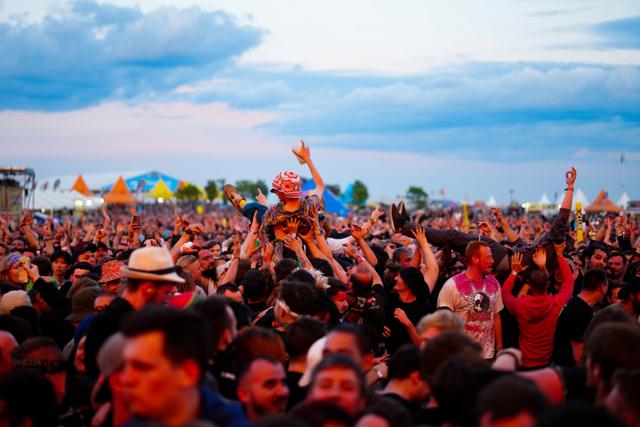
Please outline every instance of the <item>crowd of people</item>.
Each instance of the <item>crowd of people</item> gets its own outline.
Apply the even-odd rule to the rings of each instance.
[[[227,206],[209,205],[202,214],[188,206],[149,205],[130,210],[113,207],[75,217],[61,216],[38,223],[30,212],[0,218],[0,426],[391,426],[436,425],[465,426],[640,426],[640,241],[636,218],[624,215],[596,218],[578,225],[571,210],[576,170],[566,172],[564,197],[558,214],[552,218],[501,209],[473,212],[470,219],[453,211],[408,211],[404,203],[338,217],[323,210],[324,183],[304,142],[293,154],[308,167],[316,189],[306,196],[301,189],[301,178],[294,172],[280,172],[271,184],[279,203],[270,206],[262,193],[254,202],[226,185]]]

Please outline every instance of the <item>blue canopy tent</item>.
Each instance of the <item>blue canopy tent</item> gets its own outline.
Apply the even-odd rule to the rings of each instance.
[[[152,190],[161,178],[172,193],[175,192],[178,188],[180,180],[166,175],[157,171],[149,171],[139,175],[127,177],[125,177],[125,183],[130,190],[135,193],[137,192],[146,193]],[[114,185],[111,183],[102,187],[102,190],[107,191]]]
[[[325,189],[324,194],[325,209],[327,212],[335,214],[341,216],[347,216],[350,211],[329,189]],[[309,180],[303,184],[302,187],[303,192],[313,194],[309,192],[312,192],[315,188],[315,184],[313,180]]]

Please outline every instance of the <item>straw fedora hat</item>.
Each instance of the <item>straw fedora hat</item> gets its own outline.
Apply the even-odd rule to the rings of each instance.
[[[150,246],[134,250],[131,255],[127,266],[122,267],[122,276],[126,278],[180,283],[184,283],[184,279],[179,276],[176,272],[176,267],[169,251],[163,248]]]

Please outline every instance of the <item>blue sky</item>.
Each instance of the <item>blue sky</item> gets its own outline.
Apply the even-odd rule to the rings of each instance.
[[[640,21],[640,8],[636,2],[581,0],[553,1],[461,0],[446,2],[364,0],[315,2],[286,0],[202,1],[34,1],[12,2],[0,0],[0,83],[0,146],[5,164],[33,166],[39,176],[150,168],[200,183],[209,178],[270,180],[279,170],[290,169],[305,173],[288,151],[300,137],[306,140],[326,181],[344,186],[358,178],[368,185],[373,198],[389,200],[402,195],[410,185],[419,185],[436,196],[442,187],[453,198],[508,200],[510,188],[522,202],[561,191],[563,170],[573,164],[579,169],[579,186],[592,199],[603,186],[615,199],[621,194],[621,179],[632,198],[640,198]],[[620,153],[625,152],[624,172],[620,163]]]

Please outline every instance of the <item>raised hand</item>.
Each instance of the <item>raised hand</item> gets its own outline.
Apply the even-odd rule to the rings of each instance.
[[[190,232],[195,235],[201,234],[204,233],[204,227],[200,224],[195,223],[197,224],[192,224],[187,226],[186,230]]]
[[[27,263],[26,267],[29,278],[33,284],[34,283],[35,283],[40,276],[39,270],[37,266],[33,264],[29,263]]]
[[[298,233],[298,236],[305,242],[309,242],[313,241],[314,235],[314,228],[310,226],[306,234]]]
[[[284,239],[284,243],[287,248],[295,252],[303,251],[302,250],[302,241],[294,235],[288,234]]]
[[[188,242],[181,246],[180,250],[180,254],[183,255],[190,255],[197,254],[199,250],[199,248],[193,246],[192,242]],[[149,240],[145,240],[145,244],[146,246],[146,242]]]
[[[266,198],[266,197],[262,192],[259,186],[258,189],[258,194],[256,197],[256,201],[261,204],[267,206],[268,206],[268,204]]]
[[[478,221],[477,226],[480,231],[486,236],[491,236],[492,232],[492,229],[488,222],[484,220],[480,221]]]
[[[546,270],[546,251],[542,246],[538,246],[535,250],[532,258],[537,267],[543,270]]]
[[[111,224],[111,219],[108,213],[106,204],[104,204],[102,208],[102,212],[104,220],[104,227],[107,231],[108,230]]]
[[[347,243],[348,244],[343,244],[343,249],[345,254],[351,258],[356,258],[358,255],[358,253],[356,249],[351,245]]]
[[[54,237],[54,241],[58,242],[61,241],[65,234],[65,230],[64,226],[58,226],[57,229],[57,231]]]
[[[613,219],[611,216],[607,216],[604,221],[604,226],[605,230],[610,230],[613,223]]]
[[[97,242],[101,241],[103,238],[107,236],[107,232],[105,228],[103,227],[101,227],[97,229],[94,240]]]
[[[293,234],[294,236],[297,232],[298,228],[300,224],[300,219],[295,217],[292,217],[287,220],[286,225],[286,234],[292,235]]]
[[[504,220],[502,212],[499,208],[494,207],[490,209],[492,210],[491,211],[494,216],[496,220],[496,221],[501,222]]]
[[[572,166],[571,170],[566,172],[565,175],[565,181],[568,187],[569,188],[573,188],[576,178],[576,169]]]
[[[133,214],[130,221],[128,229],[130,235],[132,235],[140,231],[141,226],[139,214]]]
[[[370,216],[370,221],[372,224],[376,222],[384,213],[384,212],[380,207],[376,207],[372,212]]]
[[[232,236],[233,246],[233,257],[239,257],[241,249],[241,246],[240,237],[238,233],[234,233]]]
[[[523,265],[522,262],[523,258],[523,254],[519,252],[517,252],[513,254],[511,261],[511,269],[514,273],[518,274],[528,268],[528,265]]]
[[[322,232],[322,229],[320,225],[318,208],[314,209],[310,212],[310,216],[312,220],[314,232],[318,234]]]
[[[412,229],[411,232],[414,237],[418,243],[418,244],[422,246],[427,244],[427,239],[423,228],[418,226]]]
[[[45,240],[51,240],[51,239],[53,235],[53,223],[51,219],[52,218],[49,218],[46,223],[43,229],[43,236]]]
[[[255,211],[253,216],[252,221],[250,228],[250,233],[257,235],[260,227],[260,225],[257,218],[257,211]]]
[[[271,242],[265,242],[265,244],[262,249],[262,255],[263,263],[268,265],[271,264],[272,260],[273,260],[274,246]]]
[[[310,150],[309,146],[305,144],[303,140],[300,140],[300,146],[297,150],[292,148],[292,151],[294,155],[300,159],[306,162],[308,162],[310,158]]]
[[[32,211],[25,209],[24,208],[22,218],[21,216],[19,224],[21,228],[22,227],[28,226],[29,227],[33,224],[34,220],[34,216]]]
[[[354,239],[359,240],[363,239],[365,234],[364,233],[363,229],[357,224],[352,222],[351,227],[351,235]]]

